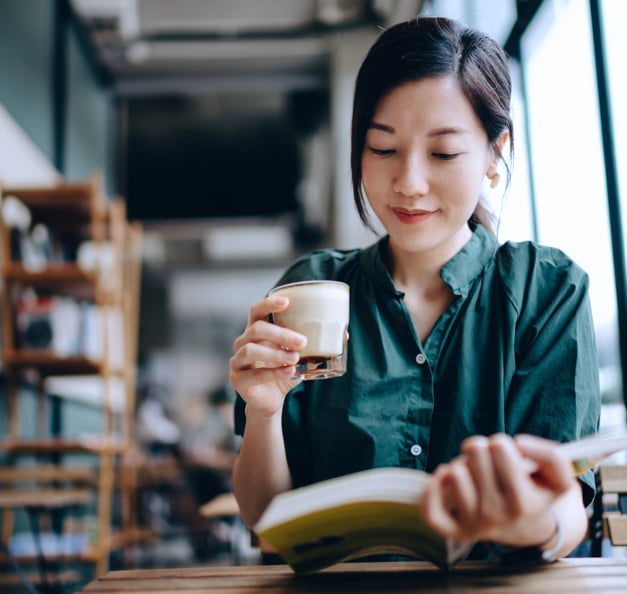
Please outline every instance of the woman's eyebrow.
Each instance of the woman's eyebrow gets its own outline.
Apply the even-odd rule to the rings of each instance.
[[[428,134],[429,137],[433,137],[442,136],[450,134],[464,134],[470,131],[466,129],[461,127],[450,126],[452,127],[447,127],[432,129]]]
[[[451,134],[465,134],[470,131],[462,127],[454,126],[447,126],[445,127],[437,128],[429,131],[428,136],[433,137],[443,136]],[[389,125],[374,121],[369,125],[369,129],[374,129],[393,134],[396,132],[395,128]]]
[[[395,129],[391,126],[377,122],[374,121],[370,123],[369,129],[374,129],[379,130],[390,133],[395,133]]]

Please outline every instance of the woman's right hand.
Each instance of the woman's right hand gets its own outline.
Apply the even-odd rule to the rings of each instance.
[[[285,394],[303,380],[290,378],[295,374],[295,366],[299,359],[298,351],[305,345],[306,339],[303,335],[269,322],[269,314],[284,311],[289,305],[288,297],[268,296],[251,307],[247,326],[242,335],[235,340],[234,346],[235,352],[230,361],[230,383],[247,403],[247,415],[252,413],[270,417],[281,411]]]

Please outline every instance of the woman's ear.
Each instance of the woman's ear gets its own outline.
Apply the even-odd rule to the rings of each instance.
[[[498,170],[498,166],[501,159],[502,159],[503,149],[509,138],[509,131],[505,130],[495,141],[492,147],[492,158],[486,172],[486,177],[491,180],[490,187],[495,188],[498,184],[500,177]]]
[[[490,184],[489,185],[491,189],[495,189],[497,187],[500,180],[500,175],[497,171],[492,174],[488,174],[487,176],[490,180]]]

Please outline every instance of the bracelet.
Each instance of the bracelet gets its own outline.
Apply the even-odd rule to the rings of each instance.
[[[560,551],[564,543],[564,533],[562,523],[558,515],[553,508],[549,510],[555,521],[555,530],[552,536],[545,544],[551,543],[551,540],[555,539],[555,543],[554,546],[541,552],[542,560],[547,563],[557,560]],[[541,550],[542,545],[538,546]]]
[[[549,538],[545,541],[537,545],[522,547],[512,547],[500,545],[492,543],[488,543],[488,548],[500,558],[501,562],[508,564],[527,564],[550,563],[558,559],[560,550],[564,543],[564,538],[563,525],[556,512],[551,507],[550,512],[555,521],[555,529]],[[542,547],[552,542],[555,539],[555,543],[550,549],[542,550]]]

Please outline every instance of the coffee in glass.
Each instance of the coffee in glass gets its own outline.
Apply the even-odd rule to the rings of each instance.
[[[270,294],[287,297],[290,303],[286,310],[273,315],[274,323],[301,333],[307,337],[307,343],[300,352],[300,358],[296,368],[295,378],[301,378],[305,380],[324,379],[341,376],[346,372],[346,351],[348,335],[349,307],[349,299],[350,289],[348,284],[339,281],[318,280],[297,282],[275,287]]]

